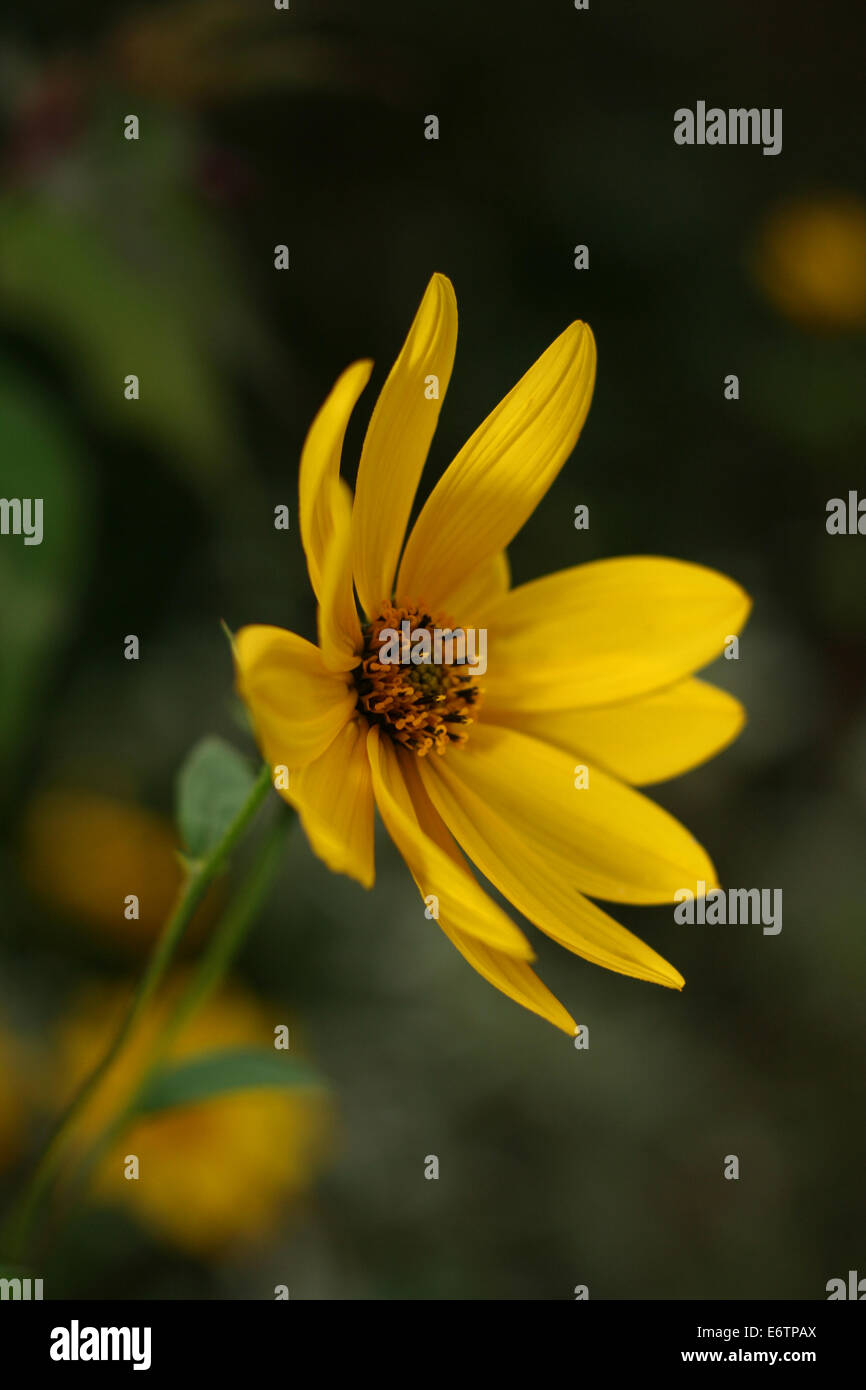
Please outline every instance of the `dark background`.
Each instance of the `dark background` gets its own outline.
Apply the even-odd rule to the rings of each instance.
[[[535,935],[541,975],[591,1033],[588,1053],[492,991],[422,919],[408,874],[383,836],[373,892],[329,875],[296,833],[281,877],[240,963],[247,986],[293,1010],[332,1089],[339,1137],[315,1187],[255,1253],[203,1263],[181,1257],[129,1221],[89,1214],[71,1228],[46,1274],[57,1292],[169,1297],[264,1297],[282,1274],[297,1298],[567,1298],[583,1282],[593,1298],[823,1298],[827,1280],[865,1266],[863,1073],[866,539],[826,534],[826,501],[866,484],[862,462],[866,419],[861,6],[834,3],[590,3],[342,3],[295,0],[285,14],[260,4],[43,5],[12,20],[1,49],[5,112],[0,287],[0,494],[46,497],[46,542],[37,548],[0,538],[0,797],[2,801],[2,1029],[22,1051],[43,1043],[84,980],[127,971],[125,951],[35,892],[20,870],[26,819],[47,787],[97,790],[170,816],[175,771],[196,738],[215,731],[253,752],[233,713],[231,660],[218,623],[272,622],[312,635],[315,618],[296,526],[298,453],[309,422],[342,367],[369,354],[377,368],[349,434],[344,467],[351,478],[369,411],[433,270],[452,277],[462,317],[456,364],[425,481],[431,482],[475,426],[572,318],[588,320],[600,348],[596,397],[576,453],[510,551],[515,582],[598,556],[655,552],[716,566],[746,585],[756,604],[738,659],[711,673],[746,702],[751,720],[737,746],[656,795],[708,846],[725,884],[784,889],[784,928],[676,926],[668,909],[623,909],[618,915],[684,972],[682,996],[593,968]],[[697,103],[783,108],[783,151],[675,146],[673,111]],[[125,634],[141,635],[141,661],[122,660]],[[140,374],[141,401],[122,399],[125,373]],[[276,504],[291,505],[292,530],[273,530]],[[128,112],[142,122],[138,143],[121,138]],[[274,270],[275,244],[289,244],[291,270]],[[573,530],[576,504],[590,506],[590,531]],[[573,269],[575,244],[589,245],[590,270]],[[439,1183],[422,1178],[428,1153],[440,1157]],[[739,1182],[721,1176],[729,1153],[740,1156]],[[424,140],[427,114],[440,116],[439,142]],[[727,374],[739,375],[740,400],[723,399]],[[27,1135],[6,1183],[26,1171]]]

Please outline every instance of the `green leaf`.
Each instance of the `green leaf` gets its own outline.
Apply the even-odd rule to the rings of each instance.
[[[33,195],[14,193],[0,199],[4,252],[0,265],[0,306],[6,320],[51,343],[74,375],[90,403],[114,428],[140,434],[169,449],[173,461],[209,491],[236,461],[236,435],[228,400],[210,344],[181,294],[159,265],[151,273],[130,264],[130,257],[112,245],[110,235],[85,216],[57,208]],[[132,373],[139,377],[140,399],[130,402],[124,395],[125,377]],[[197,246],[188,253],[191,260],[207,253]]]
[[[237,1091],[262,1088],[320,1087],[323,1083],[308,1065],[274,1050],[251,1048],[209,1053],[184,1060],[175,1066],[158,1073],[145,1088],[136,1107],[140,1113],[151,1113],[175,1107],[195,1104]]]
[[[195,859],[206,855],[218,842],[238,813],[249,795],[255,780],[249,765],[240,753],[224,740],[216,737],[205,737],[192,750],[179,772],[177,784],[177,822],[189,854]]]
[[[26,726],[39,712],[39,699],[48,671],[65,644],[89,561],[91,526],[87,481],[82,450],[54,402],[25,378],[0,361],[0,451],[3,498],[42,499],[44,535],[40,544],[25,545],[23,536],[7,535],[0,540],[0,763],[3,773],[26,745]]]

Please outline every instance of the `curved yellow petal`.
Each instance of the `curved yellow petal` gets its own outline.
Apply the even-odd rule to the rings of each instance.
[[[321,571],[321,589],[318,622],[319,643],[324,664],[329,670],[346,672],[358,665],[362,648],[362,633],[354,596],[351,558],[352,506],[350,489],[337,477],[325,488],[329,495],[326,500],[330,508],[330,537],[324,556]]]
[[[440,910],[438,924],[450,941],[479,974],[508,997],[572,1036],[577,1030],[573,1019],[526,962],[487,945],[477,937],[459,930]],[[453,838],[426,793],[414,760],[403,755],[400,760],[414,811],[422,831],[442,849],[461,870],[465,871],[465,861]]]
[[[598,965],[616,972],[678,989],[684,984],[682,976],[661,956],[577,891],[567,859],[542,839],[526,834],[524,826],[516,827],[473,792],[446,767],[446,758],[432,763],[426,759],[419,772],[436,810],[479,869],[523,915],[563,947]]]
[[[595,377],[596,353],[594,337],[586,324],[576,321],[557,338],[476,431],[445,472],[425,504],[410,535],[399,571],[397,591],[433,608],[444,606],[475,571],[505,548],[539,503],[574,447],[589,409]]]
[[[366,749],[367,727],[360,719],[350,719],[339,732],[322,755],[296,772],[291,772],[286,799],[297,808],[301,822],[314,851],[332,871],[347,874],[367,889],[374,883],[374,803],[369,762]]]
[[[332,532],[333,503],[331,486],[339,476],[342,448],[347,425],[359,397],[368,382],[373,363],[365,360],[354,363],[341,374],[312,423],[302,449],[299,474],[299,518],[301,535],[312,588],[320,600],[322,571]]]
[[[485,680],[486,709],[539,710],[590,707],[632,699],[674,684],[719,656],[729,636],[737,634],[749,615],[751,600],[740,586],[722,574],[699,565],[655,557],[636,557],[592,562],[536,580],[512,590],[497,603],[489,616],[488,671]]]
[[[566,751],[576,759],[590,759],[611,774],[633,785],[646,785],[676,777],[713,757],[736,738],[745,723],[746,713],[741,703],[726,691],[692,677],[666,689],[629,702],[592,708],[530,712],[504,707],[484,709],[489,721],[522,732]]]
[[[406,862],[423,898],[436,897],[440,915],[462,930],[500,951],[519,959],[532,959],[532,951],[525,937],[507,915],[484,892],[463,862],[451,855],[420,826],[407,785],[405,771],[411,775],[411,757],[401,764],[392,743],[374,726],[368,734],[368,748],[375,799],[386,828]]]
[[[510,999],[546,1020],[569,1035],[574,1036],[577,1030],[574,1019],[544,984],[528,964],[487,946],[477,938],[450,926],[447,922],[440,920],[439,925],[447,937],[477,973]]]
[[[271,767],[284,766],[290,769],[302,767],[322,754],[352,714],[357,699],[353,684],[347,679],[327,670],[317,647],[293,633],[273,626],[247,626],[235,634],[234,645],[238,690],[250,712],[261,751]]]
[[[646,904],[672,902],[678,889],[693,887],[698,879],[717,887],[714,867],[702,847],[677,820],[642,794],[590,764],[587,787],[576,788],[574,756],[517,731],[480,722],[456,756],[437,759],[440,778],[453,790],[455,779],[512,826],[531,846],[561,857],[576,888],[590,896],[617,902]]]
[[[455,622],[461,626],[485,627],[488,612],[494,603],[508,592],[510,585],[510,567],[506,552],[502,550],[474,570],[463,584],[449,596],[448,603],[450,614]]]
[[[453,367],[457,333],[457,306],[453,288],[446,276],[435,274],[428,285],[405,342],[376,402],[365,438],[357,476],[354,515],[354,576],[360,600],[367,615],[374,618],[391,598],[394,576],[411,509]]]

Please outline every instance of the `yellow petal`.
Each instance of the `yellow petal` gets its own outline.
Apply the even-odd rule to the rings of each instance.
[[[473,573],[507,545],[533,511],[573,449],[589,409],[595,377],[596,349],[590,327],[577,321],[556,339],[472,436],[440,479],[420,514],[408,540],[397,583],[397,594],[411,596],[433,608],[443,607]]]
[[[234,640],[238,690],[250,711],[261,751],[271,767],[284,766],[290,769],[302,767],[322,754],[352,714],[357,699],[353,684],[345,678],[327,670],[317,647],[293,633],[273,626],[250,626],[239,630]]]
[[[487,945],[477,937],[461,931],[440,911],[438,924],[450,941],[476,971],[509,998],[573,1036],[577,1030],[573,1019],[526,962]],[[412,758],[402,755],[400,759],[413,809],[422,831],[442,849],[461,870],[465,871],[465,860],[428,796]]]
[[[485,715],[491,722],[514,729],[563,749],[578,760],[590,759],[611,774],[635,785],[646,785],[678,776],[708,760],[735,739],[745,723],[745,712],[740,702],[727,692],[692,677],[662,691],[629,702],[586,709],[527,711],[485,705]]]
[[[474,969],[485,979],[509,998],[572,1036],[577,1032],[575,1022],[568,1012],[526,963],[487,946],[475,937],[459,931],[440,919],[439,924],[446,936]]]
[[[476,936],[458,929],[440,905],[439,927],[472,967],[485,979],[509,998],[572,1036],[577,1032],[574,1020],[526,962],[488,945]],[[401,755],[401,763],[411,796],[413,809],[423,832],[439,845],[461,871],[465,871],[465,860],[428,797],[412,759]]]
[[[524,734],[480,722],[454,757],[437,758],[439,776],[453,791],[455,779],[512,826],[531,845],[561,858],[579,891],[609,901],[646,904],[672,902],[678,889],[693,887],[698,879],[716,887],[715,871],[705,851],[677,820],[643,795],[590,763],[587,788],[575,788],[574,757]]]
[[[332,485],[339,476],[342,449],[346,428],[355,405],[369,378],[373,362],[359,360],[342,373],[313,421],[302,450],[299,477],[299,514],[301,537],[306,556],[310,581],[317,598],[321,598],[321,575],[332,532],[333,520]]]
[[[354,516],[354,566],[356,587],[363,607],[370,618],[379,614],[383,603],[391,599],[393,580],[411,509],[453,367],[457,333],[457,305],[452,285],[446,277],[437,273],[430,281],[405,342],[376,402],[365,438],[357,476]],[[434,396],[431,376],[437,379]]]
[[[292,771],[286,799],[296,806],[302,824],[314,851],[332,871],[347,874],[369,889],[374,882],[374,804],[369,763],[366,748],[367,727],[360,719],[351,719],[340,731],[322,755],[296,772]]]
[[[450,854],[420,826],[407,785],[405,773],[412,775],[411,757],[401,764],[391,743],[375,726],[369,731],[368,748],[375,799],[386,828],[406,862],[425,901],[433,895],[438,901],[439,913],[461,930],[516,958],[532,959],[532,951],[525,937],[510,919],[486,894],[460,859]]]
[[[520,912],[559,944],[593,963],[622,974],[679,989],[683,984],[682,976],[656,952],[577,891],[567,859],[542,839],[528,835],[522,825],[517,828],[474,793],[449,769],[444,759],[424,760],[419,772],[432,801],[448,828],[480,870]]]
[[[362,646],[362,634],[354,597],[351,556],[352,503],[350,489],[340,478],[330,482],[328,502],[330,509],[330,537],[324,556],[321,571],[321,590],[318,617],[319,642],[324,664],[329,670],[346,672],[358,665]]]
[[[506,551],[502,550],[476,568],[462,585],[450,595],[448,601],[449,611],[454,621],[461,626],[484,627],[492,604],[507,593],[510,585],[510,568]]]
[[[489,616],[488,671],[485,680],[486,709],[538,710],[589,707],[631,699],[674,684],[720,654],[729,636],[737,634],[747,618],[752,602],[740,586],[720,573],[698,565],[653,556],[595,561],[514,588],[494,606]]]

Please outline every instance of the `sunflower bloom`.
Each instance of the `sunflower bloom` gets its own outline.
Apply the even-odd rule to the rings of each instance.
[[[575,446],[589,408],[595,378],[596,348],[588,325],[574,322],[556,339],[473,434],[433,488],[403,545],[409,517],[453,364],[457,330],[456,300],[449,280],[435,274],[371,414],[358,469],[354,499],[339,474],[344,433],[373,364],[358,361],[341,375],[310,428],[300,463],[300,530],[318,610],[318,645],[277,627],[246,626],[234,641],[238,683],[266,761],[289,772],[284,797],[295,806],[313,849],[329,866],[368,887],[374,882],[374,807],[448,939],[480,974],[510,998],[572,1035],[575,1021],[530,968],[533,952],[524,933],[483,889],[469,862],[529,921],[570,951],[617,972],[679,989],[684,980],[672,966],[591,900],[658,905],[699,880],[714,888],[717,876],[705,851],[681,825],[634,787],[676,775],[711,757],[739,733],[745,715],[736,699],[693,677],[745,623],[750,600],[736,583],[703,567],[655,557],[594,561],[512,589],[505,549],[543,497]],[[384,661],[382,641],[405,622],[413,636],[471,630],[488,634],[484,673],[456,657],[414,665]],[[578,788],[575,765],[587,770]]]

